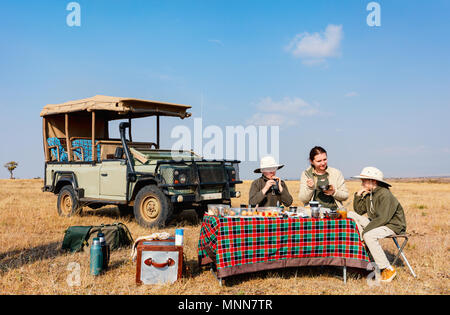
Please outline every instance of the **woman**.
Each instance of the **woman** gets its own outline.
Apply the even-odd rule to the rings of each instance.
[[[256,173],[262,173],[262,176],[258,179],[252,182],[249,194],[249,205],[263,207],[274,207],[279,205],[283,205],[287,207],[291,205],[293,201],[293,199],[289,192],[286,183],[276,176],[276,171],[284,166],[277,163],[273,157],[268,156],[262,158],[260,162],[260,168],[253,171]]]
[[[342,205],[343,201],[347,200],[349,196],[342,173],[338,170],[327,165],[327,154],[326,150],[319,146],[317,146],[310,150],[309,161],[312,165],[301,174],[299,193],[299,199],[306,205],[311,201],[318,201],[321,206],[326,208],[335,209]]]
[[[391,192],[389,188],[391,185],[384,181],[383,173],[378,169],[374,167],[367,167],[362,170],[360,175],[354,177],[362,180],[361,189],[355,194],[353,205],[355,212],[348,212],[348,218],[354,219],[357,224],[362,237],[379,269],[382,270],[381,275],[381,282],[389,282],[396,277],[396,272],[395,267],[391,266],[379,242],[379,240],[392,235],[406,233],[406,222],[404,212],[402,207],[396,198]],[[367,217],[361,216],[367,212]]]

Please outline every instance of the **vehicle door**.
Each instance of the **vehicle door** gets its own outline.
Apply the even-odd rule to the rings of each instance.
[[[81,163],[79,164],[67,164],[68,169],[74,172],[76,176],[78,187],[84,189],[84,198],[98,198],[99,194],[99,174],[100,166],[99,164],[85,163]]]
[[[100,185],[99,189],[101,198],[119,200],[126,200],[127,173],[127,168],[125,160],[121,159],[122,160],[106,160],[102,161],[99,174],[100,181]]]

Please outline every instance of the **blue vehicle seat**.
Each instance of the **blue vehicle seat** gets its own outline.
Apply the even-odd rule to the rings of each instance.
[[[75,156],[81,161],[92,161],[92,140],[90,139],[76,139],[72,140],[72,150]],[[99,162],[100,158],[100,144],[97,143],[96,149],[97,153],[97,159]]]
[[[55,137],[52,137],[47,139],[47,143],[48,143],[51,154],[54,160],[62,162],[64,162],[68,161],[68,155],[59,138]]]

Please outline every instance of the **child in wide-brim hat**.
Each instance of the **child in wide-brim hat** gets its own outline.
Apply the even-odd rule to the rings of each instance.
[[[383,173],[378,169],[374,167],[365,167],[359,175],[354,177],[362,180],[362,187],[359,191],[355,193],[353,205],[355,212],[352,211],[348,213],[348,218],[354,219],[358,226],[361,236],[368,248],[377,266],[381,271],[381,282],[390,282],[396,277],[396,271],[394,267],[390,265],[385,253],[378,241],[389,236],[406,232],[406,222],[404,212],[402,207],[390,190],[391,185],[385,181]],[[362,215],[367,213],[367,217]]]

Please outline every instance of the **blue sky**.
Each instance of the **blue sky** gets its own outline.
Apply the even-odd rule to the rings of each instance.
[[[368,1],[229,1],[77,1],[81,8],[81,27],[69,27],[66,23],[68,1],[2,1],[0,5],[0,103],[1,165],[13,159],[19,162],[16,178],[43,177],[43,146],[39,113],[44,105],[102,94],[190,104],[194,117],[202,117],[203,125],[232,126],[265,123],[280,124],[280,162],[286,165],[279,173],[284,178],[297,178],[306,167],[309,150],[316,145],[326,147],[330,165],[341,169],[346,177],[354,176],[366,165],[378,166],[389,177],[450,175],[450,57],[449,1],[378,1],[381,7],[381,27],[369,27],[366,22]],[[192,128],[192,122],[163,117],[162,146],[169,148],[174,141],[169,132],[180,123]],[[136,120],[135,137],[142,140],[154,140],[154,119]],[[259,162],[243,162],[241,169],[242,177],[252,179]],[[10,176],[5,168],[0,168],[0,179]]]

